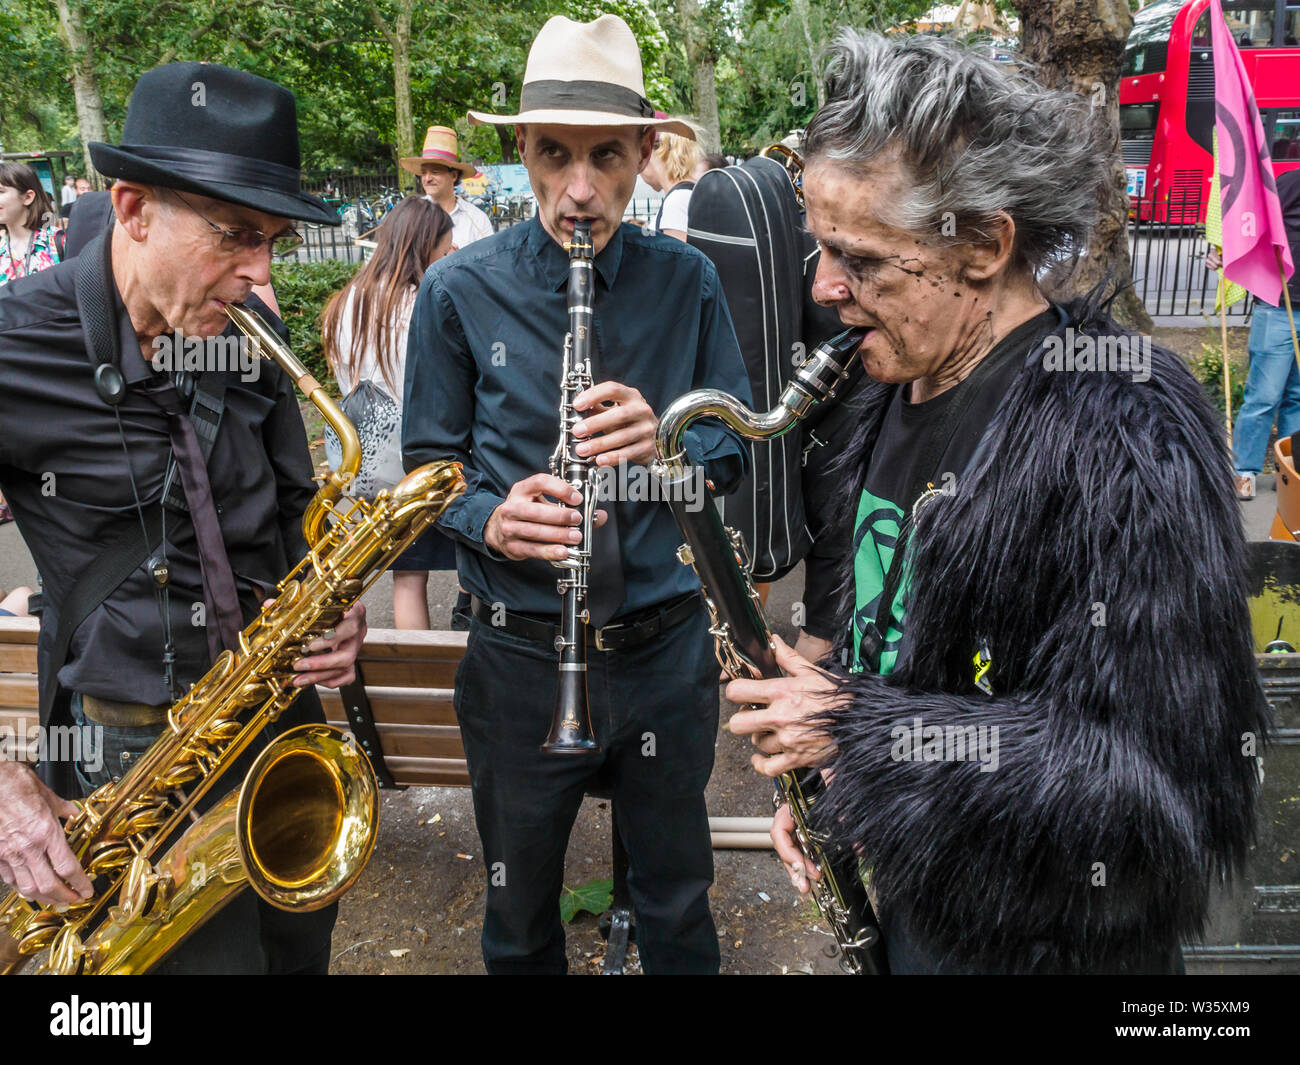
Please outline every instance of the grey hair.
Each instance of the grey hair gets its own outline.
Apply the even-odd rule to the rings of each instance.
[[[827,67],[827,102],[810,121],[804,140],[805,161],[821,160],[855,170],[867,170],[881,153],[897,152],[907,171],[912,191],[903,203],[891,204],[889,221],[924,236],[931,243],[960,243],[981,238],[1003,211],[1015,222],[1015,258],[1034,272],[1067,252],[1081,251],[1096,221],[1102,188],[1109,179],[1111,162],[1106,131],[1082,96],[1046,88],[1028,74],[997,62],[947,37],[883,35],[843,30],[830,49]]]

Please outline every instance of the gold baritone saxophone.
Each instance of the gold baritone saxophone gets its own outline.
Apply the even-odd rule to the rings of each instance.
[[[65,824],[66,840],[94,883],[93,897],[62,910],[31,903],[12,892],[0,902],[0,969],[69,974],[145,973],[247,885],[281,909],[311,911],[340,897],[359,877],[375,845],[378,811],[377,786],[369,760],[350,735],[324,725],[308,724],[286,732],[260,752],[241,785],[185,829],[197,804],[217,788],[224,773],[300,695],[291,666],[312,639],[334,626],[382,572],[466,489],[459,463],[437,462],[420,467],[372,501],[345,499],[345,491],[360,466],[361,449],[356,430],[329,396],[260,317],[240,306],[227,306],[228,315],[262,355],[278,363],[318,407],[343,444],[338,471],[322,470],[321,485],[302,517],[309,553],[278,586],[276,597],[240,635],[238,650],[225,650],[206,674],[169,711],[163,733],[127,774],[95,791]]]
[[[709,503],[693,511],[686,501],[695,497],[684,488],[694,472],[688,465],[684,445],[685,431],[703,417],[715,417],[746,438],[766,441],[791,430],[816,404],[832,397],[866,331],[851,328],[819,346],[798,369],[773,409],[758,415],[724,392],[710,388],[691,392],[673,402],[660,419],[656,442],[658,457],[653,468],[685,541],[678,551],[680,562],[693,566],[702,583],[719,663],[731,678],[768,679],[781,676],[760,598],[751,580],[742,537],[733,530],[724,527],[716,507]],[[791,771],[777,778],[774,805],[788,804],[794,821],[796,838],[805,857],[821,870],[821,879],[810,881],[812,898],[836,940],[842,967],[856,974],[884,974],[888,971],[879,926],[852,855],[830,855],[824,849],[826,841],[810,828],[810,805],[821,776],[815,771],[802,775]]]

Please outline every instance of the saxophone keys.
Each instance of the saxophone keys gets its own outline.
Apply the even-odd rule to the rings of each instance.
[[[40,968],[39,972],[60,975],[77,975],[82,972],[86,953],[83,943],[72,927],[64,926],[55,937],[48,957]]]
[[[97,845],[90,851],[86,864],[86,871],[93,877],[104,875],[111,875],[120,869],[131,858],[133,851],[125,841],[116,841]]]
[[[171,878],[161,876],[146,857],[141,854],[135,856],[127,873],[119,898],[119,909],[123,919],[128,922],[147,914],[164,903],[170,892]]]
[[[61,929],[67,924],[59,915],[42,909],[33,915],[19,941],[17,950],[21,956],[28,957],[37,953],[51,945]]]

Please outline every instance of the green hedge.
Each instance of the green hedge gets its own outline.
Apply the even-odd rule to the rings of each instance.
[[[1217,344],[1202,342],[1200,355],[1192,359],[1191,367],[1194,374],[1200,382],[1216,411],[1222,417],[1225,407],[1223,381],[1223,352]],[[1248,368],[1234,358],[1231,363],[1232,416],[1234,424],[1243,400]]]
[[[319,324],[320,316],[325,304],[333,293],[344,287],[359,269],[361,264],[338,261],[273,264],[272,280],[282,317],[290,332],[293,351],[332,394],[337,395],[337,388],[323,354]]]

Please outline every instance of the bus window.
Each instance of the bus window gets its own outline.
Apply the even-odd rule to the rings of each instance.
[[[1135,14],[1133,27],[1127,42],[1122,67],[1122,76],[1134,76],[1162,72],[1166,69],[1169,34],[1176,16],[1185,0],[1157,0]]]
[[[1283,28],[1283,46],[1292,47],[1300,46],[1300,4],[1288,3],[1285,10]]]
[[[1120,114],[1121,136],[1126,137],[1142,137],[1149,138],[1154,135],[1158,112],[1159,103],[1123,104],[1119,109]]]
[[[1227,26],[1239,49],[1270,47],[1274,33],[1275,7],[1257,0],[1248,0],[1244,3],[1225,3],[1223,7]],[[1208,8],[1197,21],[1193,34],[1193,47],[1212,46],[1212,37],[1209,22]]]
[[[1274,162],[1291,161],[1300,161],[1300,109],[1274,112],[1270,153]]]

